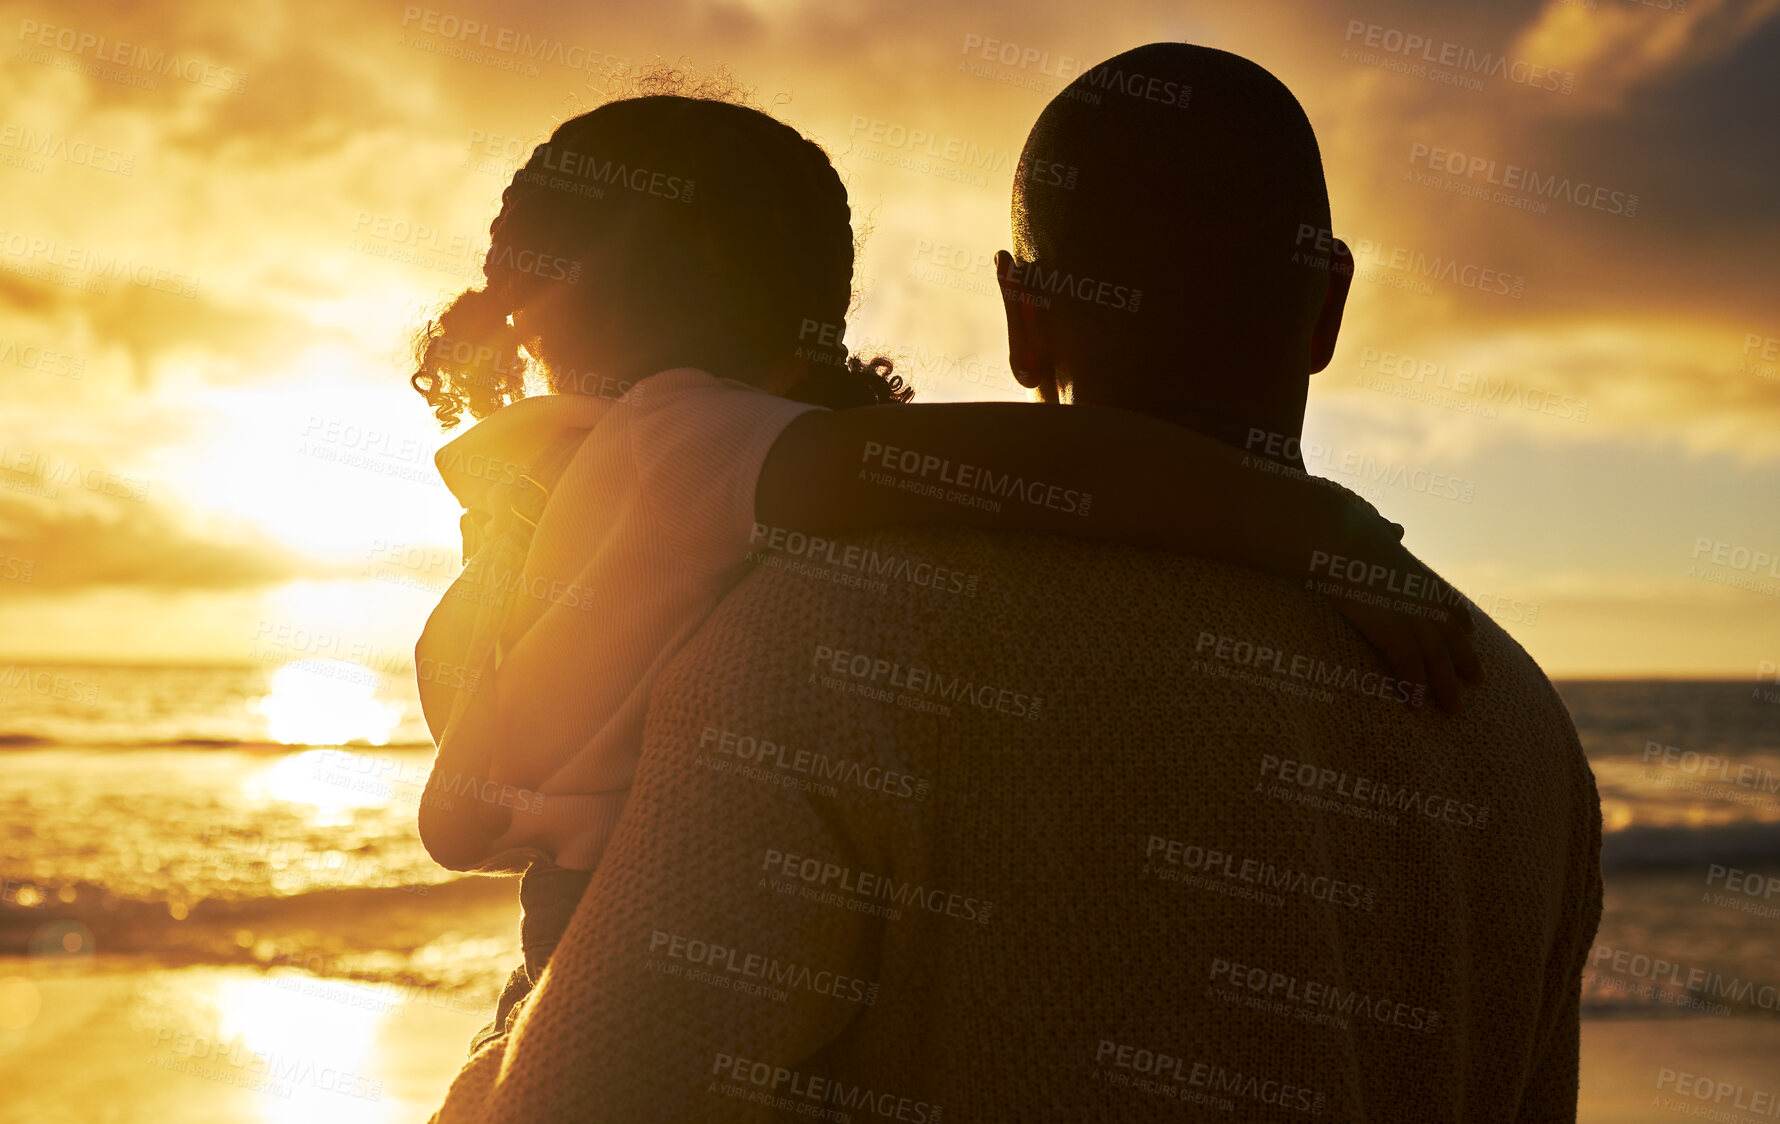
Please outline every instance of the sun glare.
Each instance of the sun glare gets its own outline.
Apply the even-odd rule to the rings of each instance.
[[[249,702],[250,710],[266,718],[271,739],[284,744],[329,746],[359,743],[384,746],[404,714],[405,706],[400,700],[386,700],[375,697],[382,676],[360,664],[334,659],[310,659],[287,664],[272,675],[269,694]]]
[[[288,370],[251,386],[198,392],[192,407],[210,420],[203,438],[182,451],[184,461],[164,466],[158,476],[179,482],[179,492],[199,513],[239,519],[311,558],[340,562],[363,560],[374,543],[428,541],[454,529],[458,508],[433,466],[434,451],[444,440],[418,396],[362,358],[340,349],[317,347],[299,355]]]
[[[398,1104],[384,1103],[381,1082],[364,1076],[378,1071],[381,1031],[390,1014],[390,1001],[372,988],[293,975],[272,979],[230,979],[219,982],[217,1039],[231,1043],[237,1040],[256,1060],[264,1058],[263,1077],[272,1087],[252,1100],[258,1120],[269,1124],[327,1119],[332,1124],[379,1124],[396,1116]]]

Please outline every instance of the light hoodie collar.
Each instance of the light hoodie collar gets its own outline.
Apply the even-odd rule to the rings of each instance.
[[[493,494],[499,487],[512,487],[553,442],[570,430],[592,428],[616,404],[611,399],[575,394],[546,394],[522,399],[504,406],[438,450],[435,465],[448,488],[466,510],[487,511],[497,506]]]

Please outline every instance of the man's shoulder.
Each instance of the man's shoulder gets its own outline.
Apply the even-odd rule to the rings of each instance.
[[[749,558],[755,569],[725,599],[710,627],[764,630],[810,620],[861,623],[885,635],[951,645],[993,644],[1033,634],[1056,646],[1074,636],[1093,636],[1101,649],[1110,641],[1137,656],[1149,651],[1173,660],[1203,660],[1223,672],[1293,682],[1378,684],[1387,675],[1380,657],[1313,584],[1230,563],[1083,538],[954,528],[899,527],[832,537],[790,536],[777,551],[758,551]],[[1537,663],[1506,631],[1466,598],[1478,627],[1475,639],[1489,674],[1489,686],[1473,693],[1484,710],[1538,718],[1541,724],[1568,726],[1567,712]]]
[[[1237,565],[1122,544],[1067,536],[957,528],[895,527],[830,537],[791,535],[775,550],[759,550],[748,556],[755,570],[734,589],[729,598],[811,597],[844,603],[862,592],[876,594],[877,600],[910,604],[946,604],[931,595],[951,592],[971,600],[990,589],[1014,594],[1025,589],[1037,597],[1058,586],[1073,586],[1090,595],[1133,585],[1168,587],[1177,597],[1196,598],[1213,586],[1221,593],[1242,590],[1277,593],[1294,585],[1290,581]]]

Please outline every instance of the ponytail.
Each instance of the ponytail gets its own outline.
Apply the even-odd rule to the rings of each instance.
[[[480,420],[505,404],[524,396],[524,366],[517,330],[507,321],[511,310],[492,287],[462,292],[450,305],[417,334],[415,345],[417,368],[410,381],[432,407],[435,417],[448,429],[456,426],[464,410]]]
[[[843,365],[828,364],[814,367],[811,373],[792,386],[784,396],[792,400],[835,409],[874,405],[905,404],[914,397],[915,390],[892,372],[893,364],[889,359],[878,357],[865,361],[849,356]]]

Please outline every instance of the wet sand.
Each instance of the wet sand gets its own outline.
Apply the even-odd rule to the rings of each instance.
[[[40,1124],[178,1121],[193,1124],[244,1124],[325,1120],[332,1124],[371,1124],[424,1121],[436,1107],[486,1012],[441,996],[413,995],[395,988],[233,967],[142,969],[114,963],[77,975],[57,972],[32,979],[41,1008],[26,1027],[0,1030],[0,1071],[7,1093],[0,1119]],[[10,1000],[12,1021],[23,1013],[15,975]]]
[[[325,1120],[332,1124],[376,1124],[422,1121],[432,1112],[465,1055],[468,1039],[487,1017],[479,999],[241,967],[168,968],[107,957],[51,967],[19,959],[0,960],[0,1035],[0,1081],[8,1091],[0,1119],[45,1124],[87,1124],[151,1120],[214,1124],[249,1124]],[[1638,1124],[1687,1118],[1694,1107],[1710,1104],[1656,1086],[1665,1068],[1755,1090],[1780,1091],[1772,1060],[1780,1054],[1780,1021],[1707,1018],[1619,1018],[1584,1022],[1581,1121],[1591,1124]],[[1724,1119],[1757,1119],[1735,1111]]]
[[[1580,1120],[1586,1124],[1642,1124],[1701,1118],[1751,1122],[1772,1118],[1773,1098],[1780,1095],[1780,1019],[1698,1017],[1694,1018],[1620,1018],[1585,1021],[1582,1028],[1583,1042]],[[1674,1077],[1662,1089],[1657,1088],[1664,1069],[1693,1076],[1692,1095],[1678,1095]],[[1738,1111],[1731,1096],[1716,1102],[1708,1097],[1716,1084],[1742,1087],[1744,1110]],[[1748,1111],[1751,1097],[1759,1092],[1767,1094],[1764,1111]]]

